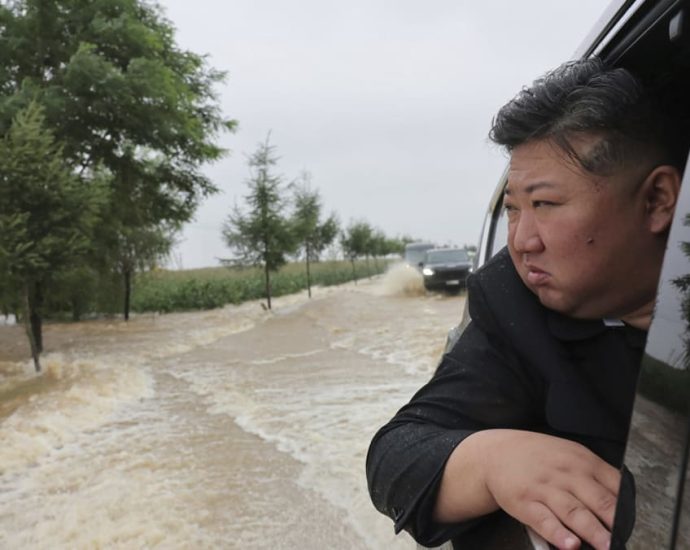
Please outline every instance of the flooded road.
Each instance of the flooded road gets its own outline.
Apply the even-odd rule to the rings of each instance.
[[[44,375],[33,376],[22,331],[17,326],[0,328],[0,548],[124,548],[411,549],[415,545],[407,535],[393,536],[392,522],[377,513],[368,499],[364,469],[366,450],[373,433],[429,378],[442,351],[446,333],[460,318],[464,297],[426,295],[399,270],[384,277],[354,285],[317,289],[311,301],[303,294],[275,299],[273,312],[266,312],[255,302],[206,312],[140,316],[129,322],[105,321],[47,325],[45,335]]]

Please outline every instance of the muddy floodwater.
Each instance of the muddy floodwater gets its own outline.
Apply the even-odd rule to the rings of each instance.
[[[15,326],[0,327],[0,549],[119,548],[411,549],[415,545],[407,535],[393,536],[392,522],[375,512],[367,494],[363,463],[372,434],[429,378],[443,349],[446,332],[461,318],[464,296],[426,295],[410,268],[396,268],[385,276],[358,284],[316,289],[310,301],[305,294],[276,298],[273,312],[265,312],[258,301],[211,311],[163,315],[141,315],[126,323],[117,319],[45,326],[44,374],[33,375],[23,332]]]

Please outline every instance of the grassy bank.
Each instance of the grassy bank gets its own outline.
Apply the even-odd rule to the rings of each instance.
[[[236,267],[230,268],[218,267],[201,269],[173,271],[161,270],[140,275],[136,278],[132,301],[132,310],[138,312],[153,311],[166,312],[214,308],[229,304],[236,304],[249,300],[264,298],[264,277],[261,269]],[[290,263],[271,275],[272,295],[277,296],[293,293],[306,289],[306,275],[304,263]],[[344,283],[353,280],[352,265],[346,261],[317,262],[311,265],[311,274],[312,286],[326,286]],[[369,273],[373,275],[384,271],[387,265],[385,260],[369,261]],[[355,277],[360,278],[367,277],[367,266],[365,261],[355,262]]]

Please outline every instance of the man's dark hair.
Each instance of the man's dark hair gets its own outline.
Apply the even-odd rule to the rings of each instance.
[[[650,162],[675,165],[682,172],[687,153],[686,140],[672,118],[665,114],[658,99],[646,89],[639,80],[624,68],[608,68],[599,58],[589,58],[563,64],[525,88],[514,98],[501,108],[494,119],[489,136],[491,140],[511,151],[516,147],[532,140],[549,140],[564,151],[585,170],[598,175],[607,175],[629,163]],[[579,155],[573,146],[573,138],[592,135],[601,137],[600,141],[584,155]]]

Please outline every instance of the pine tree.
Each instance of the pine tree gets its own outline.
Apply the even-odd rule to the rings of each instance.
[[[236,205],[224,224],[223,237],[228,246],[236,252],[240,263],[260,266],[264,269],[265,293],[268,308],[271,309],[271,272],[277,271],[286,261],[286,255],[294,251],[295,245],[289,220],[285,214],[287,202],[281,176],[277,175],[273,172],[278,160],[275,155],[275,147],[269,144],[270,134],[264,143],[259,144],[256,151],[248,158],[250,177],[246,182],[250,192],[245,196],[246,213]]]
[[[43,110],[37,103],[32,103],[17,113],[8,132],[0,141],[0,277],[21,296],[21,310],[36,369],[40,370],[39,356],[42,350],[42,310],[45,286],[55,274],[75,264],[87,248],[92,228],[96,222],[99,208],[107,198],[105,189],[93,181],[87,186],[65,166],[61,148],[55,141],[52,133],[45,128]]]
[[[320,220],[322,207],[319,191],[311,189],[311,176],[306,172],[301,175],[301,182],[295,186],[294,197],[294,208],[292,220],[292,230],[297,243],[299,253],[303,254],[306,268],[308,295],[311,299],[311,284],[310,263],[318,260],[320,255],[334,240],[338,233],[338,222],[336,216],[332,213],[325,221]]]

